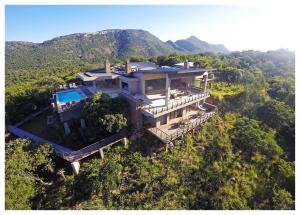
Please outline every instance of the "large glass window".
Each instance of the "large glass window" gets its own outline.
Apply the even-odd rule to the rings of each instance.
[[[147,80],[145,82],[145,93],[148,94],[154,94],[163,93],[165,91],[166,87],[166,80],[164,77],[163,79],[159,79]]]

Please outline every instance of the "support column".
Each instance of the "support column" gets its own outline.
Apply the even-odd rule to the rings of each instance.
[[[123,143],[125,148],[127,148],[128,144],[128,141],[126,137],[125,136],[122,140]]]
[[[104,159],[104,155],[103,148],[100,148],[99,151],[101,159]]]
[[[204,91],[206,92],[207,87],[207,83],[208,75],[209,74],[205,75],[205,82]]]
[[[86,128],[86,124],[84,119],[82,117],[80,120],[81,128],[84,129]]]
[[[160,126],[160,122],[161,120],[159,116],[157,119],[156,117],[156,122],[155,123],[156,127],[159,127]]]
[[[79,161],[75,161],[71,163],[71,164],[73,171],[74,174],[77,175],[79,174],[80,165]]]
[[[168,105],[170,97],[170,80],[168,74],[166,74],[166,94],[165,105]]]
[[[93,85],[94,91],[95,93],[97,91],[96,82],[97,81],[93,81]]]
[[[67,122],[64,122],[64,130],[66,135],[70,134],[70,130],[69,126]]]
[[[185,119],[186,118],[187,110],[186,112],[186,107],[182,108],[182,118]]]
[[[169,114],[169,112],[166,116],[166,124],[169,124],[170,119]]]

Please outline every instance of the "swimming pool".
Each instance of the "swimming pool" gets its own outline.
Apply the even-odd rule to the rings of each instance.
[[[79,91],[77,90],[70,90],[66,91],[59,92],[55,93],[57,94],[57,101],[60,103],[65,103],[74,101],[78,101],[82,99],[83,99],[83,98]]]

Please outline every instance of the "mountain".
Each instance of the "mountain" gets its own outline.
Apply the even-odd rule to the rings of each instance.
[[[129,56],[134,55],[142,55],[150,57],[169,54],[177,52],[184,53],[197,53],[209,51],[216,52],[229,52],[223,45],[212,45],[200,40],[195,37],[191,37],[185,40],[179,40],[175,42],[170,41],[164,42],[159,39],[147,31],[130,29],[125,30],[115,29],[111,29],[90,33],[79,33],[58,37],[41,43],[37,43],[13,41],[5,43],[5,62],[7,71],[11,69],[27,69],[31,68],[58,67],[72,64],[77,65],[84,63],[97,63],[101,62],[105,59],[125,59]]]
[[[178,51],[189,53],[195,53],[193,54],[209,52],[218,53],[228,53],[230,52],[225,46],[220,44],[216,45],[214,45],[198,39],[198,38],[194,36],[190,36],[189,38],[185,39],[177,40],[176,42],[168,41],[166,42],[170,45],[175,49]]]
[[[125,58],[130,55],[135,55],[156,56],[174,53],[177,50],[175,50],[167,44],[148,32],[143,30],[106,30],[93,33],[78,33],[59,37],[40,43],[18,42],[6,42],[5,52],[6,58],[6,68],[26,68],[44,66],[59,66],[67,64],[78,64],[82,62],[95,63],[101,62],[105,59],[116,58]]]

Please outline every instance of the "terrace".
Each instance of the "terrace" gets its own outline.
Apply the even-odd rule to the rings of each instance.
[[[166,102],[166,96],[158,95],[151,95],[147,97],[150,101],[149,103],[144,105],[141,110],[147,116],[153,117],[155,118],[173,111],[190,105],[198,102],[209,97],[209,93],[205,92],[202,88],[193,87],[188,91],[176,89],[175,90],[171,90],[170,96],[171,100],[170,98],[167,105]]]
[[[95,82],[93,86],[87,86],[88,90],[94,94],[97,92],[101,92],[106,94],[112,98],[118,96],[118,95],[120,88],[119,80],[118,78],[116,79],[101,80],[95,81]]]
[[[172,142],[174,140],[191,130],[202,124],[215,114],[217,110],[217,107],[213,105],[206,103],[203,104],[196,109],[192,110],[186,114],[184,118],[181,117],[173,119],[167,124],[161,125],[157,127],[153,127],[148,129],[149,132],[153,134],[161,140],[166,143]]]

